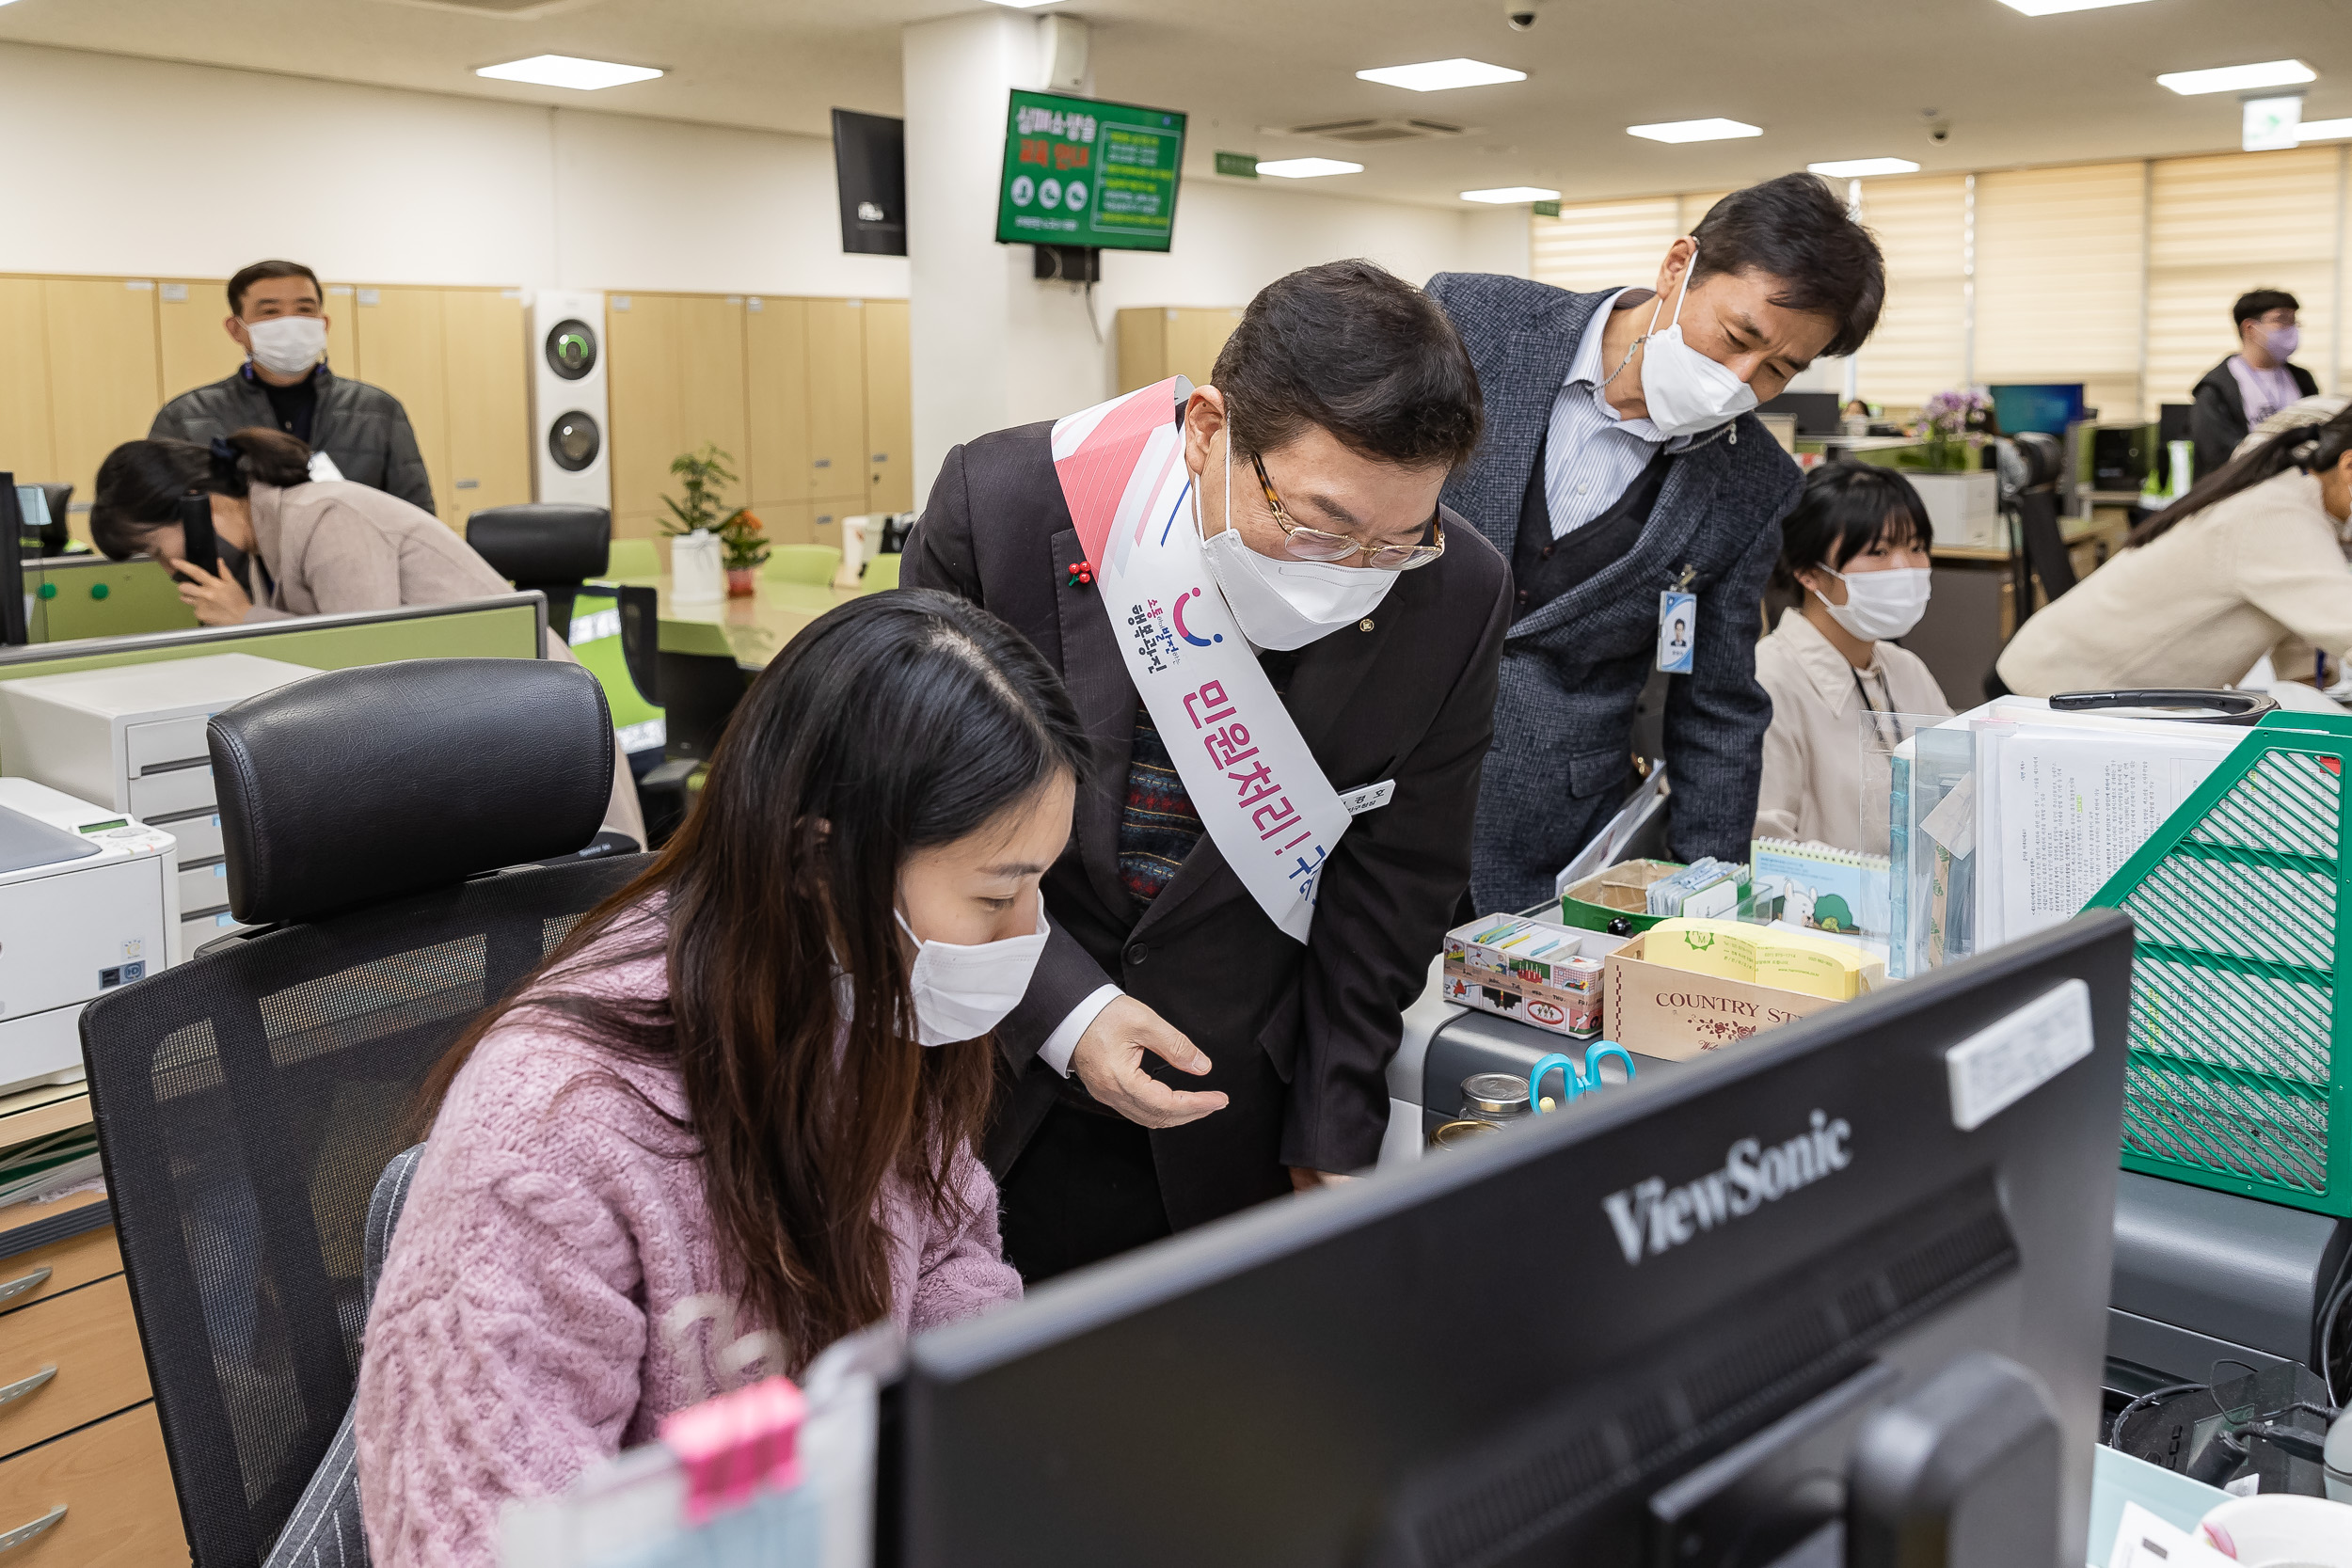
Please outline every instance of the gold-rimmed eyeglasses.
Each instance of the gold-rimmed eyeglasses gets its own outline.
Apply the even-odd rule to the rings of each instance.
[[[1360,552],[1372,568],[1392,571],[1409,570],[1428,564],[1444,554],[1445,545],[1441,524],[1433,516],[1427,530],[1431,543],[1405,546],[1366,544],[1352,537],[1298,524],[1289,517],[1260,456],[1253,454],[1252,462],[1274,521],[1284,533],[1286,546],[1297,560],[1324,563],[1339,563]]]

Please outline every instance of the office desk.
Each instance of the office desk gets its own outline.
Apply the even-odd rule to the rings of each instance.
[[[827,610],[859,596],[859,591],[760,579],[753,596],[681,603],[675,600],[671,577],[598,578],[631,585],[651,584],[659,589],[660,653],[731,658],[745,673],[757,673],[791,639]]]

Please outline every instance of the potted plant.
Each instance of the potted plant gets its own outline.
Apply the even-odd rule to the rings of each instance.
[[[764,535],[764,524],[747,508],[738,508],[722,522],[717,531],[722,545],[729,598],[753,595],[757,571],[770,556],[770,546]]]
[[[1966,435],[1972,427],[1980,426],[1988,404],[1984,398],[1973,390],[1948,390],[1932,395],[1921,408],[1921,423],[1918,431],[1925,451],[1924,468],[1931,473],[1964,472],[1980,466],[1976,459],[1975,446]]]
[[[661,520],[662,531],[672,538],[671,571],[674,596],[684,601],[707,601],[720,598],[724,591],[720,530],[726,514],[723,492],[738,478],[727,466],[730,456],[708,442],[698,452],[680,453],[670,465],[670,472],[680,480],[684,497],[662,497],[671,516]]]
[[[1921,407],[1917,448],[1899,451],[1898,460],[1926,505],[1937,545],[1996,548],[2005,545],[1999,514],[1998,475],[1981,466],[1981,436],[1971,434],[1983,428],[1991,405],[1981,394],[1971,389],[1938,392]]]

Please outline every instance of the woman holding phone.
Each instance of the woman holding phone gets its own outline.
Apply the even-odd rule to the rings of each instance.
[[[1022,1292],[1000,1250],[996,1190],[974,1151],[993,1092],[993,1031],[1023,997],[1048,935],[1039,883],[1066,843],[1089,742],[1063,685],[1028,643],[993,615],[942,593],[908,591],[847,602],[797,636],[742,699],[687,824],[643,875],[584,918],[516,996],[477,1021],[426,1086],[438,1106],[368,1321],[355,1421],[366,1530],[375,1568],[493,1568],[503,1505],[562,1491],[596,1460],[651,1439],[661,1418],[713,1392],[803,1368],[829,1342],[889,1317],[912,1332],[972,1315]]]
[[[484,598],[513,593],[512,586],[458,535],[433,515],[369,484],[310,479],[310,447],[282,432],[254,426],[204,445],[169,438],[129,441],[118,446],[100,467],[90,519],[93,543],[113,560],[154,559],[180,578],[179,594],[203,625],[217,626]],[[613,797],[604,826],[644,844],[646,832],[631,772],[616,738]],[[181,508],[199,497],[208,504],[217,566],[193,560]],[[569,659],[569,648],[552,627],[547,636],[547,657]]]

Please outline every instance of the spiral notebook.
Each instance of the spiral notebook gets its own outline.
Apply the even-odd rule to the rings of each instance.
[[[1890,858],[1844,850],[1819,843],[1759,838],[1751,843],[1753,886],[1759,895],[1771,885],[1785,898],[1780,917],[1792,924],[1844,935],[1883,935],[1889,927]]]

